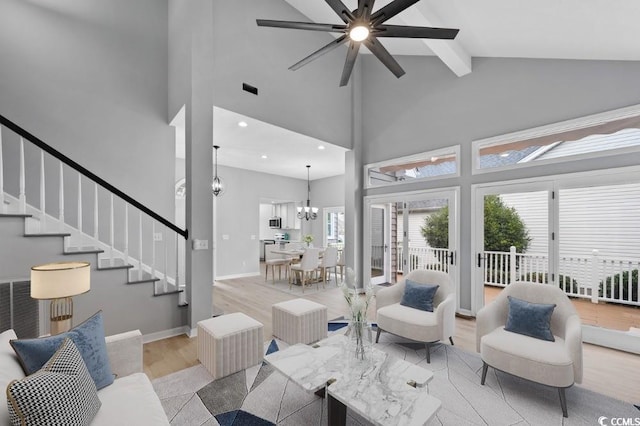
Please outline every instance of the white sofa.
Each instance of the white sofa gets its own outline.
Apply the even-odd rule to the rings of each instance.
[[[112,370],[116,377],[114,383],[98,391],[98,397],[103,404],[91,424],[92,426],[135,425],[169,425],[166,415],[149,379],[143,371],[142,353],[143,353],[141,332],[137,330],[106,337],[107,348]],[[17,338],[12,329],[0,334],[0,387],[2,391],[3,398],[0,404],[0,426],[10,424],[7,408],[6,394],[5,390],[9,382],[15,379],[22,379],[25,375],[11,346],[9,340]]]

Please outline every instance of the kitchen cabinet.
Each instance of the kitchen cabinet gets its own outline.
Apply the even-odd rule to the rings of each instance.
[[[286,208],[282,210],[286,212],[286,221],[283,215],[283,227],[286,227],[286,229],[300,229],[301,226],[300,221],[297,217],[297,205],[295,202],[286,203]]]

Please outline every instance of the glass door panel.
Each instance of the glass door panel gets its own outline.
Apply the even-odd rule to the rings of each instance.
[[[372,205],[370,215],[370,254],[371,283],[375,285],[389,282],[390,278],[389,233],[388,215],[389,205]]]
[[[549,260],[550,242],[549,201],[551,197],[551,190],[535,190],[527,191],[512,187],[504,188],[488,188],[479,195],[478,211],[476,211],[476,229],[483,229],[476,238],[477,251],[475,260],[482,289],[481,300],[486,304],[495,299],[502,289],[511,283],[519,281],[546,283],[553,281],[554,277],[550,272],[552,264]]]
[[[640,265],[640,183],[559,189],[559,255],[558,270],[560,287],[573,299],[584,324],[624,331],[640,327],[638,283],[638,272]]]

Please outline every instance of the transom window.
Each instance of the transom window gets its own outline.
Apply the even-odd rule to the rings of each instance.
[[[425,180],[459,176],[459,160],[460,146],[455,146],[442,149],[425,152],[418,154],[372,164],[365,166],[365,172],[366,186],[371,187],[391,185],[421,180]]]
[[[559,162],[605,155],[610,155],[628,152],[640,151],[640,105],[563,122],[473,142],[473,173],[479,173]]]

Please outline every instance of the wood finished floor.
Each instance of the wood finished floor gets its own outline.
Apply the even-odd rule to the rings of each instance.
[[[584,378],[581,386],[612,397],[640,405],[640,356],[584,343]],[[265,338],[272,335],[271,316],[271,305],[279,302],[296,298],[296,296],[284,293],[265,285],[263,277],[257,276],[216,282],[214,286],[213,297],[216,306],[220,307],[225,313],[242,312],[263,323]],[[182,335],[149,343],[144,345],[144,370],[151,380],[197,364],[196,339]],[[330,319],[346,315],[347,307],[340,290],[331,283],[326,291],[305,296],[305,298],[326,305]],[[475,320],[471,319],[457,318],[454,341],[457,346],[471,352],[475,352]],[[369,317],[372,321],[375,316],[375,298],[369,310]]]

